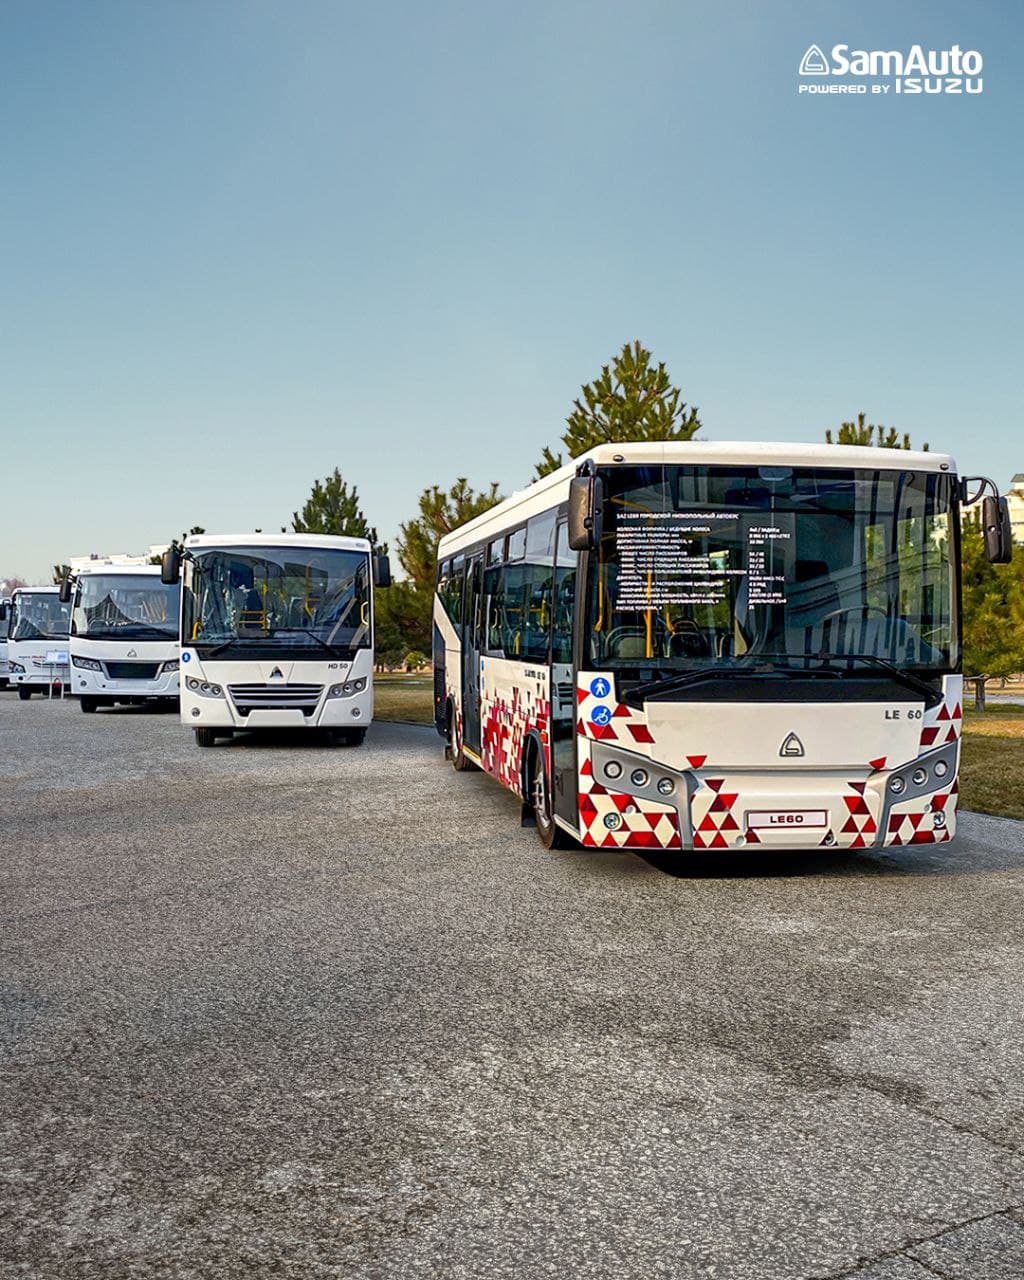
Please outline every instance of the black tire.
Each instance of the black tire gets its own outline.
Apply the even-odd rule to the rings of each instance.
[[[80,696],[80,708],[83,713],[94,713],[97,709],[98,705],[98,701],[95,697],[87,696]]]
[[[29,687],[22,685],[18,687],[18,695],[20,700],[27,701],[32,697],[33,690]]]
[[[367,731],[365,727],[357,728],[345,728],[338,731],[339,739],[342,745],[353,747],[362,745],[365,739]]]
[[[194,730],[195,734],[196,745],[201,748],[211,748],[215,746],[217,735],[211,727],[199,727]]]
[[[531,750],[528,774],[529,781],[528,802],[533,813],[538,838],[546,849],[563,849],[572,847],[575,843],[570,836],[557,825],[552,815],[550,793],[547,776],[547,771],[542,752],[535,747]]]

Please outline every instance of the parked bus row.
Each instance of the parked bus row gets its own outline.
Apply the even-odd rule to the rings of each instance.
[[[440,540],[433,644],[435,723],[455,770],[483,769],[514,792],[544,844],[657,850],[816,846],[853,849],[946,841],[955,833],[962,701],[961,510],[978,502],[988,557],[1005,564],[1012,552],[1008,510],[990,480],[959,477],[948,455],[854,447],[688,443],[601,445]],[[373,715],[373,585],[389,582],[388,563],[364,540],[304,535],[201,536],[169,549],[160,566],[89,565],[57,588],[19,589],[0,611],[9,620],[8,670],[22,697],[51,681],[62,638],[70,651],[62,676],[87,712],[112,702],[179,696],[182,718],[204,748],[241,730],[321,726],[360,742]]]
[[[80,566],[58,586],[18,588],[0,608],[0,620],[8,629],[8,677],[22,699],[56,688],[77,698],[84,713],[107,706],[178,701],[183,722],[194,730],[197,745],[208,747],[238,731],[285,728],[325,728],[352,745],[363,741],[373,711],[373,584],[388,585],[390,565],[363,539],[301,534],[217,536],[202,534],[169,549],[160,565],[96,560]]]

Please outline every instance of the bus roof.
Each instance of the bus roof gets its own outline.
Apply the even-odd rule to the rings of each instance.
[[[244,546],[263,547],[328,548],[370,552],[371,545],[368,539],[309,533],[247,533],[214,535],[206,533],[186,537],[185,548],[227,548]]]
[[[486,537],[490,526],[497,530],[545,510],[557,501],[550,491],[565,487],[583,462],[589,459],[596,466],[639,465],[709,465],[734,466],[766,464],[807,467],[956,473],[956,465],[949,454],[858,446],[801,443],[757,442],[688,441],[608,443],[592,448],[554,472],[508,497],[501,503],[442,538],[438,549],[446,554]]]
[[[102,575],[109,576],[126,576],[130,575],[149,576],[159,576],[161,572],[161,564],[130,564],[113,562],[92,561],[73,571],[73,576],[78,577]]]

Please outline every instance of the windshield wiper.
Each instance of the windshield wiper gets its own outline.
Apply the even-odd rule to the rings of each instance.
[[[837,653],[824,651],[805,655],[785,655],[799,659],[808,658],[824,662],[861,662],[885,672],[895,680],[914,690],[923,696],[927,708],[931,709],[942,701],[942,694],[931,684],[922,678],[902,669],[890,661],[872,654],[850,653]]]
[[[709,667],[684,671],[666,678],[657,678],[642,682],[625,692],[621,700],[628,705],[640,708],[645,696],[678,690],[709,679],[736,676],[754,676],[773,675],[794,671],[787,663],[781,663],[776,655],[758,655],[747,663]],[[812,676],[825,676],[836,679],[839,673],[824,670],[806,672]]]
[[[300,632],[309,636],[316,641],[333,656],[340,656],[342,651],[324,639],[311,629],[300,627],[288,627],[286,628],[276,628],[271,637],[281,632]]]

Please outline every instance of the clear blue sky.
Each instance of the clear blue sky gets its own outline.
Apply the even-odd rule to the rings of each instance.
[[[821,439],[823,430],[862,409],[1005,483],[1024,465],[1021,429],[1024,11],[1018,3],[656,2],[436,3],[10,2],[0,12],[0,199],[3,239],[0,429],[4,442],[0,574],[45,575],[52,562],[92,551],[138,550],[198,522],[211,531],[279,527],[335,464],[358,486],[368,515],[391,541],[425,485],[458,477],[519,487],[545,444],[555,444],[574,394],[624,342],[638,336],[657,354],[716,439]],[[798,98],[796,66],[809,43],[874,48],[959,45],[983,52],[985,89],[981,98]]]

